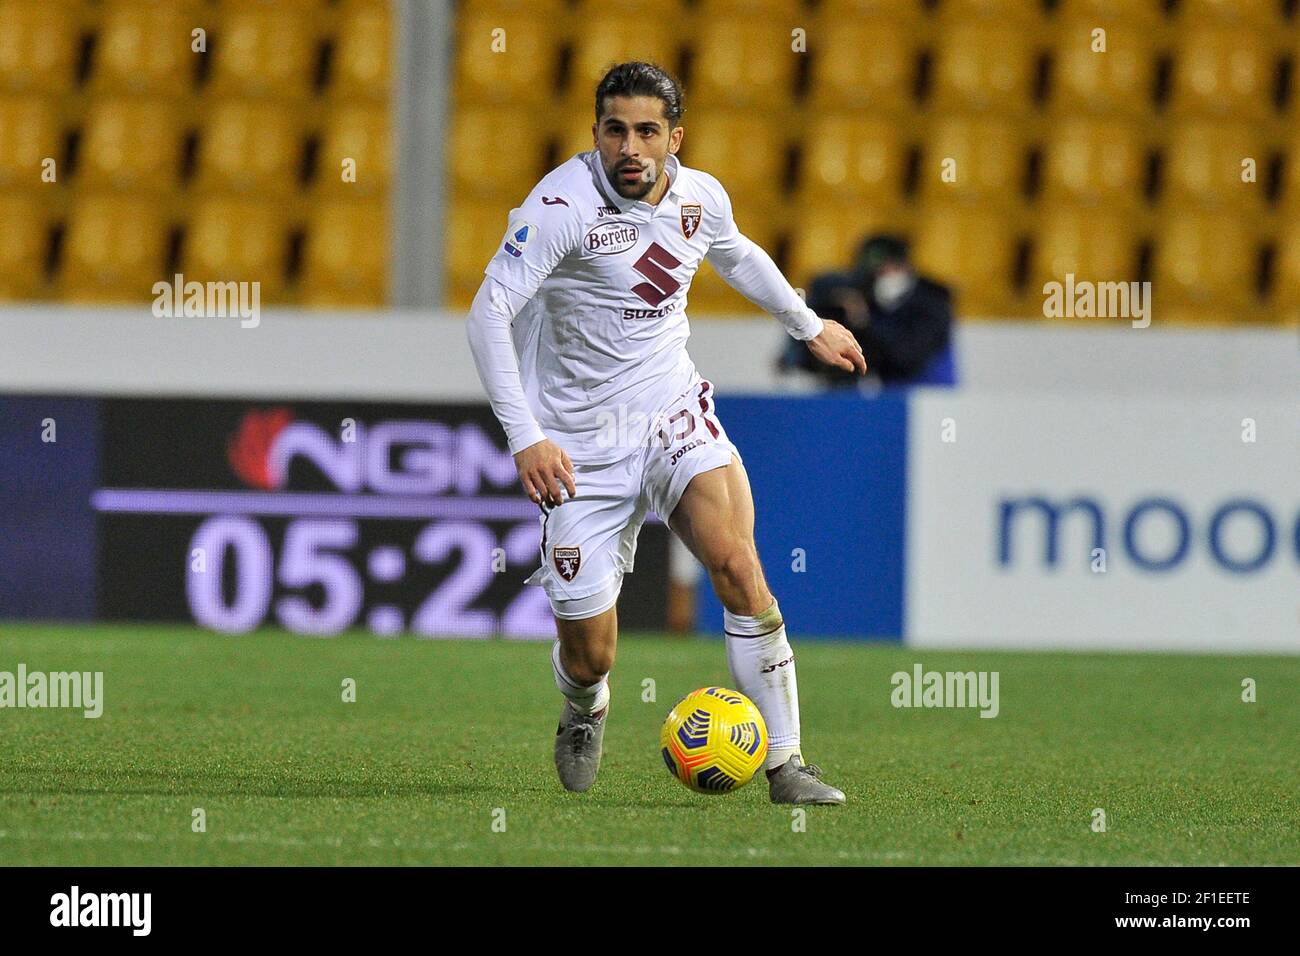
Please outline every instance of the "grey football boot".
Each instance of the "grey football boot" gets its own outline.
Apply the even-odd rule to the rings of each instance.
[[[845,803],[845,796],[843,792],[820,781],[821,769],[814,765],[803,765],[800,755],[793,755],[785,764],[773,771],[768,772],[771,802],[776,804],[815,805],[835,805]]]
[[[562,784],[568,791],[583,792],[590,788],[595,781],[601,760],[603,736],[609,704],[596,714],[586,715],[578,713],[566,698],[557,728],[554,749],[555,765]]]

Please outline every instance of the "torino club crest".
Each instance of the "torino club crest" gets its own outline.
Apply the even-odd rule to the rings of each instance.
[[[702,219],[702,206],[698,204],[683,204],[681,208],[681,226],[685,238],[690,239],[697,230]]]
[[[553,558],[556,569],[566,582],[571,582],[578,572],[581,560],[579,547],[555,547],[553,551]]]

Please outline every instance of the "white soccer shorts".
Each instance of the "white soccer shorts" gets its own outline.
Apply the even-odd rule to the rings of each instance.
[[[594,616],[615,603],[624,573],[632,572],[639,532],[648,509],[667,521],[693,476],[729,464],[733,457],[741,458],[713,411],[713,388],[708,381],[699,381],[655,419],[649,442],[616,462],[597,465],[574,464],[577,495],[559,507],[544,508],[542,518],[541,566],[527,581],[544,587],[557,617],[580,618]]]

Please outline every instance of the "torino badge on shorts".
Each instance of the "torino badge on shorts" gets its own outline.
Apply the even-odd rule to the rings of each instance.
[[[553,560],[557,571],[566,582],[571,582],[577,575],[581,562],[580,547],[560,547],[553,548]]]

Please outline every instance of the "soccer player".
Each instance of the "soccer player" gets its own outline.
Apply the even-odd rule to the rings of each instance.
[[[576,155],[546,175],[509,217],[508,228],[471,306],[468,334],[478,373],[505,433],[525,491],[542,509],[541,567],[528,581],[544,586],[557,622],[558,640],[551,651],[555,682],[565,699],[555,740],[555,763],[563,786],[581,792],[593,785],[600,762],[617,638],[616,604],[624,573],[632,570],[638,533],[647,510],[652,508],[703,564],[723,605],[727,660],[737,688],[757,704],[770,734],[766,771],[773,803],[838,804],[845,794],[821,781],[818,768],[803,763],[794,657],[778,605],[765,580],[753,538],[754,508],[746,471],[714,410],[713,387],[699,375],[685,348],[689,330],[685,307],[691,278],[706,257],[730,285],[771,314],[821,362],[865,375],[863,352],[847,329],[809,310],[766,253],[737,230],[729,196],[715,177],[677,162],[683,137],[681,88],[664,70],[645,62],[628,62],[612,68],[596,87],[593,151]]]

